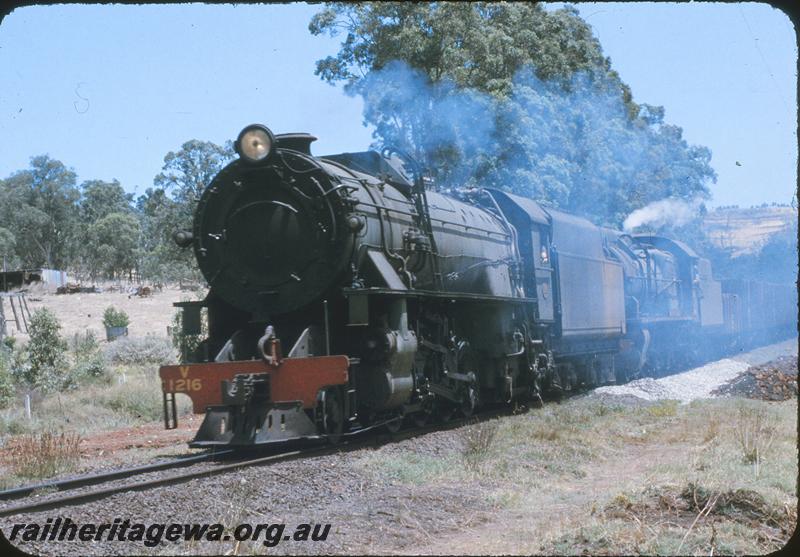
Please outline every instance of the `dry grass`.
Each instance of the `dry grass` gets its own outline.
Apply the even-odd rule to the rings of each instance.
[[[739,408],[735,426],[735,436],[742,453],[742,458],[745,463],[753,465],[755,475],[758,476],[764,456],[769,450],[775,438],[776,430],[775,418],[767,413],[764,407],[751,407],[743,406]]]
[[[67,472],[75,469],[80,461],[80,436],[75,433],[64,432],[56,434],[46,432],[36,435],[27,435],[18,437],[10,451],[11,466],[15,475],[28,478],[46,478],[62,472]]]
[[[141,298],[134,296],[129,298],[127,293],[111,292],[58,295],[46,293],[29,293],[28,303],[32,312],[41,307],[46,307],[54,312],[63,328],[61,332],[66,338],[70,338],[76,333],[91,331],[101,343],[105,343],[105,330],[102,322],[104,309],[111,305],[126,312],[130,316],[129,335],[133,337],[142,337],[148,334],[165,335],[175,310],[172,304],[183,299],[194,298],[193,292],[182,291],[176,288],[166,288],[161,292],[156,292],[151,297]],[[27,335],[19,333],[20,340],[27,340]]]
[[[497,524],[465,536],[480,541],[461,546],[457,539],[447,538],[429,551],[453,553],[572,554],[747,554],[772,552],[785,544],[796,523],[797,433],[796,429],[797,401],[773,402],[727,399],[705,400],[686,405],[670,402],[612,405],[601,403],[591,397],[576,397],[529,413],[496,420],[497,430],[490,435],[469,426],[457,432],[454,444],[432,455],[408,450],[375,455],[367,460],[373,473],[406,483],[412,489],[429,490],[456,483],[464,493],[478,494],[497,510]],[[741,444],[742,430],[750,431],[747,438],[759,444],[759,472],[756,476]]]
[[[676,416],[679,402],[675,400],[664,400],[647,407],[647,412],[657,418],[663,418]]]
[[[484,422],[479,422],[462,429],[460,433],[463,446],[462,453],[465,464],[467,468],[473,471],[479,471],[483,462],[484,462],[491,456],[491,450],[499,428],[496,420]]]
[[[105,349],[105,356],[111,363],[125,365],[150,366],[154,368],[158,366],[178,362],[178,355],[169,338],[165,336],[148,335],[141,337],[123,337],[107,345]]]
[[[720,419],[716,416],[710,416],[706,425],[706,430],[702,440],[704,445],[705,444],[709,443],[716,439],[720,432]]]
[[[752,554],[773,552],[786,544],[797,524],[797,500],[796,495],[797,461],[796,400],[778,403],[729,399],[701,401],[674,408],[676,413],[646,410],[637,414],[660,420],[659,425],[648,424],[653,433],[639,449],[638,444],[628,447],[630,458],[635,458],[639,450],[656,449],[660,455],[637,471],[629,469],[620,474],[619,482],[629,489],[606,492],[607,505],[586,502],[588,517],[577,508],[573,518],[560,528],[548,529],[543,544],[531,550],[553,553],[628,554]],[[619,459],[615,458],[610,466],[619,467]],[[755,462],[759,463],[758,474],[753,473]],[[603,493],[595,479],[598,494]]]
[[[788,504],[780,505],[768,502],[762,495],[752,489],[713,489],[691,482],[681,488],[672,484],[650,487],[635,495],[618,493],[594,520],[597,526],[605,524],[607,529],[615,529],[620,550],[624,547],[643,553],[711,554],[719,552],[721,544],[737,552],[755,552],[754,548],[764,551],[776,550],[783,546],[794,531],[797,521],[796,507]],[[606,542],[584,536],[582,541],[590,552]],[[750,539],[738,538],[745,532],[750,532]]]

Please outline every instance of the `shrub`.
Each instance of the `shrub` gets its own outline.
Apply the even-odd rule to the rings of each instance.
[[[0,345],[0,409],[7,408],[13,402],[15,394],[11,372],[11,351]]]
[[[99,351],[86,355],[77,361],[70,371],[70,382],[75,385],[88,381],[92,381],[108,383],[112,378],[105,359]]]
[[[8,364],[8,368],[12,379],[15,384],[20,385],[32,386],[27,379],[30,375],[30,363],[27,351],[24,347],[20,347],[15,345],[13,349],[7,352]]]
[[[100,346],[93,331],[89,330],[83,333],[75,333],[69,342],[70,349],[73,355],[74,363],[65,381],[65,388],[76,388],[80,383],[91,382],[101,382],[108,383],[111,378],[107,363],[100,350]]]
[[[174,362],[176,357],[175,352],[169,340],[163,337],[158,337],[154,335],[148,335],[144,337],[126,337],[109,344],[105,350],[106,359],[115,364],[138,365],[153,364],[161,365]]]
[[[647,407],[647,411],[651,416],[659,418],[673,417],[677,415],[677,410],[679,405],[679,401],[670,399],[659,401],[651,406]]]
[[[197,335],[184,334],[183,329],[183,310],[179,308],[173,316],[171,331],[171,337],[172,343],[178,352],[181,363],[187,363],[195,361],[195,355],[202,342],[208,335],[208,321],[206,308],[202,310],[201,319],[201,333]]]
[[[31,318],[29,329],[30,339],[26,348],[29,366],[21,372],[22,378],[29,386],[38,387],[45,391],[58,389],[62,386],[62,382],[68,371],[65,355],[67,348],[67,343],[61,336],[59,332],[61,326],[53,313],[44,307],[35,311]]]
[[[76,361],[89,357],[99,350],[99,344],[93,330],[87,330],[83,333],[76,332],[69,341],[69,347]]]
[[[19,437],[10,451],[12,468],[16,475],[32,478],[42,478],[49,477],[61,472],[69,471],[75,468],[80,459],[80,437],[74,433],[65,433],[55,434],[47,432],[37,435],[28,435]]]
[[[129,318],[126,312],[122,310],[118,310],[112,306],[110,306],[104,311],[103,318],[103,325],[106,327],[127,327],[129,324]]]
[[[145,421],[154,421],[162,418],[163,406],[162,396],[159,389],[151,384],[131,381],[125,384],[102,390],[96,397],[96,401],[99,405],[109,409],[116,413],[122,414]]]

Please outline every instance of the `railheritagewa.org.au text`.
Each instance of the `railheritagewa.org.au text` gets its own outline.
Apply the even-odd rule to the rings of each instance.
[[[164,541],[170,542],[211,541],[261,541],[265,547],[273,547],[284,541],[301,541],[324,542],[330,533],[331,524],[299,524],[293,528],[287,528],[286,524],[279,523],[239,524],[232,528],[225,528],[223,524],[156,523],[146,524],[115,518],[113,522],[100,524],[88,523],[77,523],[68,518],[50,518],[44,523],[15,523],[6,531],[9,541],[33,542],[38,541],[119,541],[140,542],[149,547],[153,547]]]

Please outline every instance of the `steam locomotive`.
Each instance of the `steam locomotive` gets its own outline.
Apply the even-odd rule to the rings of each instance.
[[[455,412],[469,416],[481,406],[523,399],[539,404],[544,394],[625,381],[643,374],[653,375],[742,344],[764,341],[792,332],[797,324],[795,286],[714,280],[709,262],[680,241],[649,234],[625,234],[497,189],[467,189],[445,193],[432,191],[414,160],[393,149],[314,157],[309,148],[315,137],[301,133],[276,135],[260,124],[244,127],[234,145],[239,158],[220,171],[198,201],[192,230],[177,231],[174,241],[193,251],[210,288],[204,301],[181,302],[183,334],[200,334],[205,314],[208,337],[180,364],[160,368],[166,428],[177,427],[175,394],[184,392],[204,419],[190,446],[254,446],[300,439],[337,439],[378,425],[395,430],[405,419],[419,425],[430,419],[447,419]]]

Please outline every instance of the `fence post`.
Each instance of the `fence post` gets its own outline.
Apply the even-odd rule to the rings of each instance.
[[[4,311],[4,298],[0,293],[0,342],[7,333],[6,328],[6,321]]]
[[[25,397],[25,410],[27,418],[29,421],[32,419],[31,404],[31,398],[30,394],[26,394]]]

